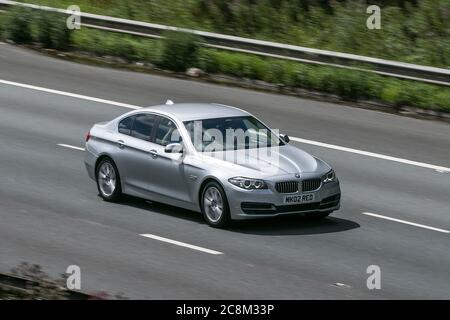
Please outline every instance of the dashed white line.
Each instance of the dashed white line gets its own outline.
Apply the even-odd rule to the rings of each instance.
[[[421,224],[411,222],[395,218],[385,216],[373,213],[367,212],[363,212],[362,214],[374,217],[392,221],[401,223],[414,226],[439,232],[446,233],[450,233],[450,231]]]
[[[353,153],[400,163],[436,170],[436,171],[450,173],[450,168],[416,161],[389,156],[361,150],[315,141],[295,137],[291,137],[291,140],[302,143],[309,144],[341,151]],[[36,86],[10,81],[0,79],[0,83],[44,92],[75,98],[122,107],[130,109],[139,109],[142,107],[134,105],[108,100],[67,92]]]
[[[66,148],[77,150],[81,151],[85,151],[85,149],[81,147],[74,146],[65,144],[56,144],[59,146]]]
[[[197,246],[182,242],[166,238],[151,234],[139,234],[144,237],[145,237],[164,242],[195,250],[215,255],[220,255],[224,253],[217,251]]]
[[[401,163],[431,169],[442,172],[450,172],[450,168],[446,167],[429,164],[400,158],[375,153],[371,152],[344,147],[311,140],[304,139],[300,138],[292,137],[291,140],[296,141],[302,143],[314,145],[327,148],[358,154],[382,159]]]

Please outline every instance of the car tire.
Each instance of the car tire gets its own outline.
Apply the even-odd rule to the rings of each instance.
[[[317,212],[309,213],[305,214],[305,217],[312,220],[320,220],[325,218],[329,216],[332,212],[333,211],[328,211],[326,212]]]
[[[231,221],[231,219],[229,207],[225,192],[220,184],[214,181],[210,181],[212,182],[208,182],[202,190],[201,197],[201,210],[204,218],[207,223],[211,226],[217,228],[222,228],[227,226]]]
[[[103,158],[98,164],[96,168],[96,179],[98,191],[101,198],[106,201],[111,202],[118,202],[122,197],[121,182],[119,172],[113,160],[109,158]]]

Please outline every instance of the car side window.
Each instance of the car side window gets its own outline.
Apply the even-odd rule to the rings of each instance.
[[[178,142],[182,141],[179,132],[175,123],[171,120],[165,117],[160,117],[160,119],[156,132],[155,138],[155,142],[160,145],[165,146],[171,143]]]
[[[155,124],[155,119],[156,119],[155,115],[147,114],[140,114],[135,117],[131,132],[131,136],[140,139],[149,141]]]
[[[124,119],[119,122],[118,131],[123,134],[129,135],[131,134],[131,130],[135,116],[131,116]]]

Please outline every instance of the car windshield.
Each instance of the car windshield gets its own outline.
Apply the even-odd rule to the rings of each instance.
[[[208,119],[188,121],[183,122],[190,135],[191,140],[196,150],[201,152],[208,151],[222,151],[269,147],[285,145],[284,143],[277,135],[255,118],[251,116],[241,116],[237,117],[228,117]]]

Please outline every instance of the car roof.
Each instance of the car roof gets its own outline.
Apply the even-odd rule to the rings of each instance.
[[[198,120],[216,118],[226,117],[243,116],[247,116],[250,114],[238,108],[219,104],[211,103],[178,103],[176,104],[169,104],[146,107],[140,110],[156,111],[157,112],[178,118],[181,121]]]

